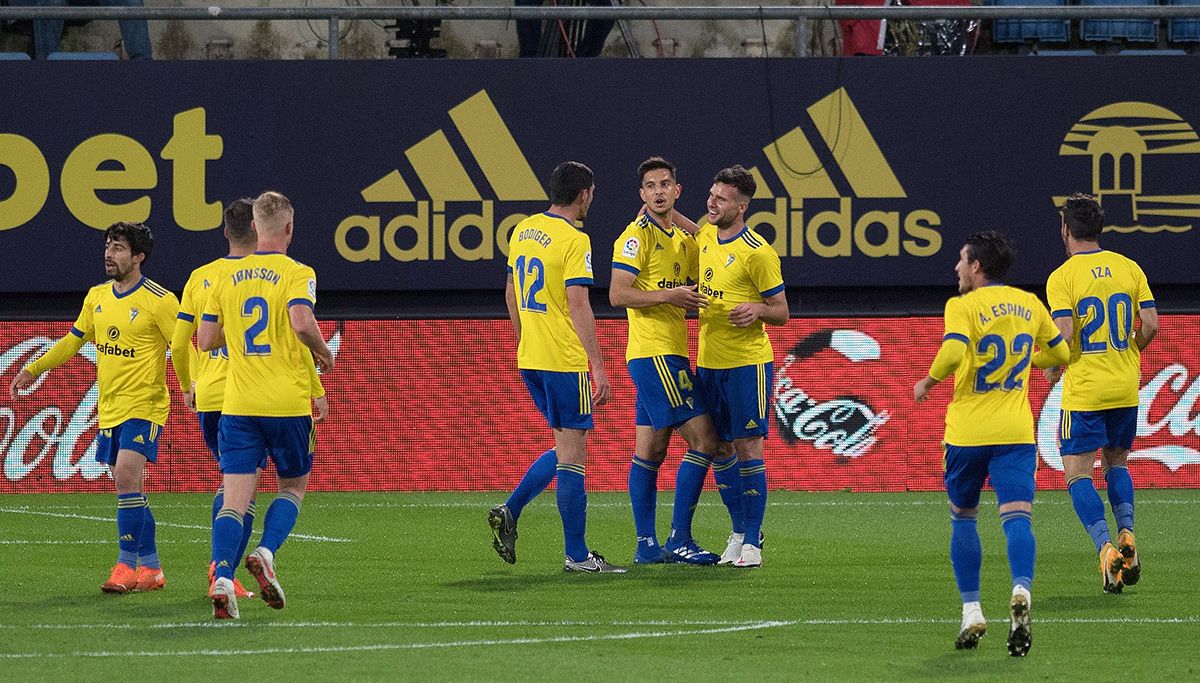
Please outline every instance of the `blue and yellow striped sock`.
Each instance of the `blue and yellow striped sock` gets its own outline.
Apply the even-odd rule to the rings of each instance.
[[[235,555],[239,540],[242,536],[242,516],[233,509],[222,509],[213,521],[213,536],[214,560],[216,564],[215,577],[232,579],[235,565],[237,561]]]
[[[546,489],[555,476],[557,465],[557,454],[555,449],[550,449],[537,458],[529,467],[516,488],[505,503],[516,522],[525,506]]]
[[[628,486],[637,538],[654,538],[657,545],[656,526],[657,480],[660,464],[642,459],[634,455],[631,461],[628,479]]]
[[[1031,513],[1026,511],[1016,511],[1001,514],[1000,517],[1007,542],[1007,551],[1013,586],[1021,585],[1028,591],[1031,587],[1034,574],[1036,548],[1036,542],[1031,526]]]
[[[586,520],[586,505],[587,501],[585,481],[585,466],[581,464],[559,463],[557,467],[558,484],[556,491],[557,503],[563,526],[565,550],[566,556],[573,561],[586,561],[589,551],[585,540]]]
[[[672,530],[670,544],[682,544],[692,540],[692,523],[696,506],[699,500],[705,479],[712,463],[709,456],[694,450],[688,450],[681,461],[676,478],[676,486],[672,519]]]
[[[118,562],[136,568],[141,534],[144,525],[145,503],[141,493],[117,494],[117,524],[119,549]]]
[[[1106,522],[1103,504],[1097,492],[1090,476],[1079,476],[1068,482],[1068,490],[1077,516],[1093,541],[1098,553],[1105,544],[1111,542],[1111,536]]]
[[[144,509],[144,519],[139,543],[138,564],[154,569],[162,569],[156,547],[156,524],[154,516],[146,498],[143,493],[142,498]]]
[[[957,586],[964,602],[978,602],[980,598],[980,572],[982,560],[982,549],[975,518],[958,515],[951,511],[952,532],[950,546],[950,556]]]
[[[742,492],[742,508],[745,526],[745,537],[744,542],[756,546],[760,545],[759,537],[764,518],[767,501],[767,483],[764,460],[759,459],[740,462],[739,470]]]
[[[289,492],[283,492],[276,496],[269,507],[264,519],[262,537],[259,545],[275,553],[284,542],[294,527],[300,510],[301,502],[299,498]]]
[[[1105,474],[1107,485],[1107,494],[1116,522],[1118,530],[1124,529],[1133,530],[1134,518],[1134,485],[1128,468],[1124,466],[1117,466],[1106,469]]]
[[[743,500],[741,483],[736,456],[730,456],[726,459],[712,461],[712,470],[719,494],[729,513],[731,520],[733,533],[745,533],[745,525],[742,506]]]
[[[235,565],[240,564],[252,535],[256,509],[256,504],[255,499],[251,499],[246,512],[243,516],[243,530],[241,540],[235,558]]]

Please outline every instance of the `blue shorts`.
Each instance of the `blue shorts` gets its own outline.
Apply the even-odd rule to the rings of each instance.
[[[96,439],[96,461],[106,463],[110,466],[115,465],[119,450],[131,450],[143,455],[147,461],[154,463],[157,459],[158,441],[162,431],[162,426],[143,419],[130,419],[112,428],[100,429]]]
[[[544,416],[552,429],[574,429],[591,430],[595,427],[592,415],[591,383],[588,372],[564,372],[521,369],[521,375],[537,408]]]
[[[736,439],[768,435],[768,399],[773,380],[773,363],[760,364],[727,369],[698,368],[697,377],[701,395],[712,417],[720,441],[731,442]]]
[[[219,460],[221,471],[226,474],[254,474],[256,470],[265,466],[268,455],[274,461],[278,476],[285,478],[301,477],[311,470],[315,445],[315,428],[311,416],[279,417],[235,416],[226,414],[220,418],[219,433]]]
[[[706,405],[700,395],[695,376],[686,357],[675,355],[664,355],[630,360],[628,364],[629,373],[637,390],[636,407],[636,425],[641,426],[650,426],[657,431],[682,425],[695,417],[707,413]]]
[[[222,413],[219,411],[199,411],[197,416],[205,444],[218,462],[220,458],[219,444],[218,442],[219,424]]]
[[[1034,444],[1017,444],[986,446],[958,446],[944,444],[944,482],[951,503],[958,508],[969,509],[978,507],[981,489],[990,475],[990,484],[996,492],[999,504],[1022,501],[1032,502],[1034,498],[1037,460],[1037,452]]]
[[[1060,454],[1071,455],[1093,453],[1101,447],[1130,449],[1136,436],[1138,407],[1127,407],[1095,411],[1060,411]]]

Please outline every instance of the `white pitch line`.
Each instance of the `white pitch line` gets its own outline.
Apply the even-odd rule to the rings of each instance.
[[[83,545],[112,545],[115,541],[98,539],[84,540],[61,540],[45,539],[41,540],[31,539],[0,539],[0,545]],[[177,540],[159,539],[155,540],[157,545],[185,544],[194,544],[211,543],[211,539],[202,539]]]
[[[533,638],[493,639],[422,643],[388,643],[365,645],[314,647],[261,648],[239,650],[231,649],[216,649],[169,651],[154,652],[150,651],[80,651],[69,653],[0,653],[0,659],[66,658],[85,657],[91,658],[172,657],[236,655],[337,653],[431,649],[507,645],[538,644],[605,641],[668,637],[706,635],[765,629],[791,625],[796,622],[763,621],[727,627],[687,630],[636,632],[600,635],[560,636]]]
[[[26,508],[0,507],[0,512],[72,519],[76,519],[114,523],[116,519],[108,517],[50,512]],[[288,539],[296,539],[326,542],[347,543],[354,542],[350,539],[294,533],[289,535]],[[211,530],[211,526],[193,525],[173,523],[156,520],[156,527],[165,527],[198,530]]]

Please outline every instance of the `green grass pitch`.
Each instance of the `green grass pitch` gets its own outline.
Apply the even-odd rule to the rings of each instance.
[[[230,675],[271,680],[800,680],[964,680],[992,678],[1051,680],[1195,680],[1200,673],[1200,564],[1197,559],[1200,491],[1138,491],[1137,528],[1144,569],[1142,582],[1119,595],[1102,594],[1095,554],[1063,491],[1040,492],[1033,518],[1039,549],[1032,607],[1034,645],[1027,659],[1006,656],[1009,574],[994,496],[985,494],[979,525],[984,547],[983,606],[991,628],[976,651],[953,650],[961,610],[948,558],[949,518],[942,494],[827,494],[772,492],[767,515],[764,566],[758,570],[670,565],[635,568],[625,576],[562,574],[561,531],[551,491],[530,505],[520,519],[517,566],[504,565],[491,548],[485,513],[503,494],[309,494],[294,536],[278,554],[278,569],[289,603],[279,612],[256,600],[242,601],[240,622],[214,623],[206,600],[210,496],[198,494],[152,494],[167,585],[163,591],[110,597],[98,590],[116,556],[113,497],[94,495],[10,495],[0,497],[0,677],[6,680],[228,680]],[[616,563],[629,563],[633,548],[632,520],[625,494],[590,494],[588,543]],[[715,494],[706,492],[697,513],[696,536],[719,553],[729,524]],[[660,535],[669,521],[670,506],[659,504]],[[265,512],[270,495],[262,495],[257,509]],[[237,574],[249,587],[253,582],[241,567]]]

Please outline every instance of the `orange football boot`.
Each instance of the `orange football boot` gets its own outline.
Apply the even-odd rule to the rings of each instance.
[[[101,590],[106,593],[113,594],[123,594],[136,590],[138,583],[138,574],[136,570],[128,565],[118,562],[112,569],[109,579],[101,586]]]

